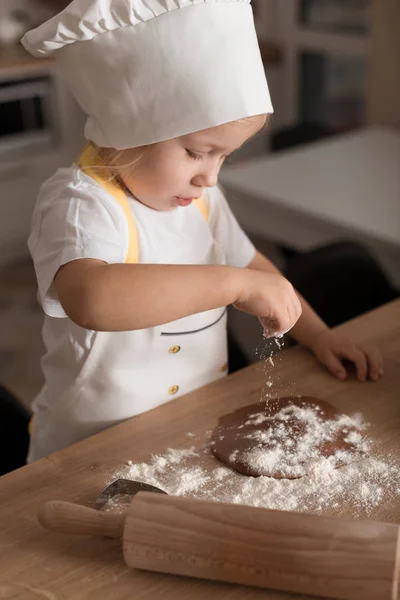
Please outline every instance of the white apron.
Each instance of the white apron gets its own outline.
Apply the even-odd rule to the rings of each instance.
[[[37,412],[32,423],[28,463],[127,419],[163,404],[226,375],[228,366],[227,345],[227,321],[226,308],[219,308],[190,316],[159,326],[142,330],[118,332],[95,332],[91,348],[76,380],[48,410]],[[91,168],[95,166],[97,158],[93,147],[89,146],[83,153],[80,163],[81,168],[107,190],[122,207],[128,222],[129,236],[129,248],[125,263],[136,263],[140,261],[140,252],[133,215],[123,190],[102,171]],[[201,198],[195,201],[204,218],[208,220],[208,210],[205,201]],[[210,258],[214,264],[222,263],[225,259],[219,255]]]

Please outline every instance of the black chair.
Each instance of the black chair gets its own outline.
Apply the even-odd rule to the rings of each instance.
[[[310,122],[304,122],[294,126],[278,129],[272,132],[269,141],[269,150],[272,152],[276,152],[297,146],[314,142],[332,136],[332,130],[322,123],[308,121]]]
[[[375,258],[360,244],[348,241],[342,241],[318,248],[306,253],[295,256],[288,260],[284,274],[304,297],[327,324],[332,327],[378,307],[399,297],[400,293],[391,283]]]
[[[18,400],[4,387],[0,385],[0,476],[25,465],[29,442],[29,436],[28,427],[30,419],[30,414]]]
[[[228,373],[230,374],[235,372],[249,365],[250,363],[245,354],[242,350],[240,346],[228,328],[228,351],[229,363]]]

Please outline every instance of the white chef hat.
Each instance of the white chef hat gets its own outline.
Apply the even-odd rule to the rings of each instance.
[[[55,55],[57,65],[76,99],[88,116],[85,131],[85,137],[100,146],[121,150],[162,141],[251,116],[273,112],[270,96],[258,45],[250,0],[73,0],[62,12],[24,36],[21,44],[35,56]]]

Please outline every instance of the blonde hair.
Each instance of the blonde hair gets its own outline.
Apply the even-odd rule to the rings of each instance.
[[[117,150],[110,148],[106,148],[98,146],[92,142],[90,143],[95,150],[100,160],[94,168],[108,172],[110,176],[110,179],[114,179],[127,171],[131,171],[145,155],[146,150],[149,146],[144,146],[131,149]],[[135,152],[135,157],[132,159],[121,163],[121,160],[126,156],[131,155]]]
[[[109,180],[120,178],[125,172],[131,172],[145,155],[147,150],[158,143],[148,145],[129,149],[118,150],[98,146],[93,142],[89,143],[95,150],[100,160],[93,168],[98,170],[105,171],[109,174]],[[264,115],[256,115],[239,119],[228,123],[225,125],[232,125],[237,123],[244,124],[250,123],[263,116],[263,122],[259,130],[252,137],[260,135],[268,124],[270,115],[265,113]],[[120,161],[126,156],[126,162]],[[134,154],[134,158],[128,159]]]
[[[254,115],[252,116],[243,118],[233,121],[227,124],[232,124],[239,123],[243,124],[255,121],[261,117],[263,120],[263,122],[260,129],[261,130],[267,125],[271,116],[271,114],[268,113],[264,114]]]

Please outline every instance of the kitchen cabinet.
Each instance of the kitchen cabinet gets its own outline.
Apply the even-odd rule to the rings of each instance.
[[[14,119],[15,123],[3,128],[3,133],[0,137],[0,266],[23,257],[28,253],[26,243],[29,235],[31,215],[41,184],[60,167],[69,165],[77,156],[84,142],[83,132],[84,120],[83,113],[68,91],[61,77],[56,73],[54,61],[50,59],[43,60],[32,57],[19,45],[0,49],[0,109],[8,119]],[[32,111],[36,112],[36,126],[37,132],[32,130]]]

